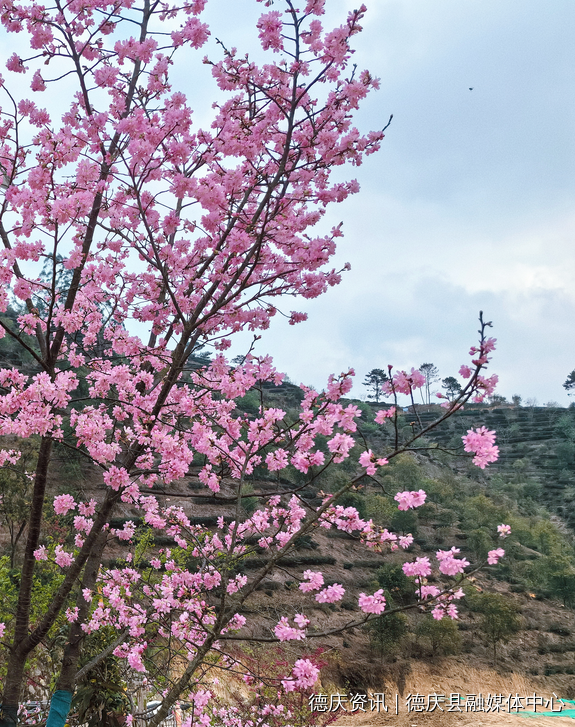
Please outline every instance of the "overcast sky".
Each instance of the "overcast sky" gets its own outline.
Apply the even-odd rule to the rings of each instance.
[[[574,140],[575,4],[570,0],[379,0],[368,1],[368,17],[363,33],[356,37],[356,62],[381,78],[381,89],[368,100],[358,118],[359,129],[381,128],[393,112],[394,117],[380,151],[351,173],[361,182],[361,193],[331,211],[330,222],[344,221],[345,239],[339,245],[338,260],[353,265],[341,284],[320,299],[304,305],[310,320],[292,328],[279,320],[264,334],[258,350],[272,353],[278,365],[294,381],[322,387],[328,374],[354,367],[357,373],[356,396],[366,395],[361,382],[370,368],[419,366],[423,361],[436,363],[442,376],[456,375],[476,337],[478,310],[483,310],[499,343],[490,369],[500,375],[500,394],[570,404],[561,383],[575,366],[575,147]],[[245,28],[237,18],[220,23],[221,35],[239,38]],[[358,3],[331,0],[334,19]],[[214,31],[218,20],[216,8],[226,3],[211,0]]]
[[[357,64],[381,78],[381,89],[367,100],[356,120],[362,132],[383,127],[391,114],[395,115],[379,153],[368,158],[362,167],[347,170],[347,176],[359,178],[361,193],[329,211],[323,230],[343,220],[345,236],[336,255],[338,266],[349,260],[352,268],[341,284],[314,302],[284,302],[285,309],[307,310],[310,320],[291,328],[278,316],[255,350],[273,355],[277,366],[293,380],[323,388],[329,374],[355,367],[357,375],[354,395],[364,397],[363,377],[372,368],[420,366],[425,361],[438,365],[442,377],[456,374],[476,339],[478,311],[483,310],[499,342],[490,371],[500,374],[500,394],[570,404],[561,383],[575,366],[575,257],[574,234],[575,212],[574,145],[575,3],[569,0],[368,0],[368,13],[363,33],[355,38]],[[209,0],[205,15],[213,33],[207,52],[215,60],[222,55],[215,38],[242,51],[257,51],[255,21],[265,7],[253,0]],[[195,122],[209,124],[211,100],[209,68],[201,63],[205,48],[174,67],[173,86],[186,92],[197,109]],[[340,24],[357,0],[326,0],[331,24]],[[6,58],[24,38],[2,35],[0,55]],[[233,346],[232,355],[245,351],[247,338]]]

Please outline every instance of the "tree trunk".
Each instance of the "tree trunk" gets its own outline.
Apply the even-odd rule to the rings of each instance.
[[[99,535],[94,548],[87,560],[80,589],[77,599],[78,617],[70,626],[68,640],[64,650],[60,674],[56,683],[56,691],[68,691],[73,693],[78,669],[77,665],[81,654],[81,647],[85,636],[82,626],[88,619],[90,608],[90,602],[85,599],[83,593],[85,589],[93,591],[95,586],[101,562],[102,555],[107,539],[107,532],[103,531]]]
[[[43,438],[40,446],[36,470],[29,524],[20,584],[16,616],[15,633],[8,665],[6,681],[4,686],[3,705],[4,716],[0,720],[0,727],[14,724],[20,700],[25,662],[27,654],[20,653],[19,647],[28,635],[34,570],[36,562],[34,551],[38,548],[41,530],[42,512],[44,503],[48,469],[52,447],[52,440],[48,438]]]
[[[107,539],[106,531],[100,533],[94,549],[87,560],[80,590],[77,600],[78,615],[77,620],[70,625],[69,636],[64,652],[60,674],[56,684],[56,689],[51,700],[49,714],[46,727],[64,727],[70,710],[78,668],[78,661],[80,657],[82,643],[85,636],[82,627],[89,615],[90,607],[90,602],[85,599],[83,593],[84,589],[94,590],[101,562],[102,555]]]

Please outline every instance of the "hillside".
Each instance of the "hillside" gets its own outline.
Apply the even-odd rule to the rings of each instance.
[[[320,566],[328,584],[341,583],[347,592],[341,603],[319,604],[310,599],[306,612],[320,630],[328,620],[343,627],[359,616],[358,594],[383,588],[390,607],[405,607],[404,613],[380,620],[371,629],[358,628],[287,649],[297,655],[321,647],[326,664],[322,674],[322,688],[327,691],[368,692],[384,690],[402,695],[433,685],[444,692],[473,689],[484,692],[523,688],[573,699],[575,695],[575,586],[573,433],[575,429],[575,412],[569,409],[483,408],[473,406],[453,417],[422,442],[422,452],[401,455],[380,472],[379,482],[365,476],[357,489],[344,496],[342,504],[356,507],[361,516],[399,533],[413,533],[415,541],[406,553],[371,553],[352,536],[340,531],[318,529],[310,536],[301,537],[295,555],[280,562],[281,567],[263,581],[244,612],[251,614],[252,636],[269,636],[272,627],[301,600],[297,586],[304,570]],[[437,622],[411,606],[414,602],[413,584],[401,572],[402,562],[456,545],[470,564],[469,571],[484,561],[488,550],[502,544],[493,539],[497,524],[510,523],[513,535],[505,542],[506,556],[497,566],[487,566],[465,585],[466,597],[459,602],[460,620]],[[303,500],[318,505],[324,492],[334,491],[356,473],[357,455],[323,473],[303,474],[290,467],[271,481],[265,468],[251,475],[242,508],[247,515],[271,494],[296,485]],[[151,490],[161,501],[182,506],[193,524],[214,528],[220,516],[229,521],[236,516],[232,487],[223,480],[221,492],[216,497],[197,479],[202,460],[197,458],[186,477],[172,485]],[[48,485],[54,494],[67,492],[101,500],[103,489],[98,470],[85,464],[74,452],[61,447]],[[501,459],[483,472],[462,456],[461,435],[470,428],[484,425],[497,430]],[[256,414],[263,398],[266,405],[282,407],[290,417],[302,397],[299,388],[286,384],[248,393],[239,404],[245,414]],[[485,596],[493,593],[516,620],[516,629],[495,642],[485,625]],[[354,401],[362,410],[357,440],[379,452],[392,436],[372,421],[379,406]],[[429,495],[426,504],[416,510],[398,511],[392,496],[399,490],[423,488]],[[241,571],[251,576],[266,564],[266,554],[255,544],[241,564]],[[149,537],[137,511],[122,503],[111,525],[118,528],[128,520],[135,520],[141,537]],[[399,427],[410,431],[414,417],[426,425],[441,409],[403,413]],[[125,546],[115,538],[105,553],[106,566],[124,563]],[[177,549],[173,538],[155,535],[145,556],[148,560],[165,548]],[[383,717],[364,721],[354,716],[353,725],[388,724]],[[56,640],[53,655],[47,648],[46,659],[59,658]],[[455,455],[445,452],[455,447]]]
[[[438,444],[442,449],[401,456],[382,471],[381,486],[366,478],[362,486],[344,497],[343,504],[356,506],[361,515],[395,531],[415,534],[415,543],[406,554],[371,554],[351,536],[337,531],[321,531],[302,539],[296,556],[281,564],[282,569],[263,582],[250,612],[256,623],[254,635],[269,633],[270,626],[289,613],[297,580],[305,569],[320,565],[330,583],[342,583],[347,593],[341,604],[317,604],[308,614],[319,622],[328,615],[343,625],[356,616],[358,593],[383,587],[390,604],[408,606],[414,590],[399,570],[402,562],[456,544],[473,568],[485,558],[487,550],[498,545],[492,537],[498,523],[511,523],[514,534],[505,542],[507,557],[496,566],[487,566],[467,586],[456,631],[429,632],[429,617],[411,609],[388,633],[360,629],[321,640],[330,658],[324,677],[332,688],[375,689],[386,680],[401,685],[400,674],[418,674],[425,665],[442,664],[442,670],[476,669],[485,675],[522,674],[541,689],[575,697],[575,558],[572,527],[570,491],[573,475],[564,453],[574,412],[563,409],[494,409],[470,407],[433,433],[426,445]],[[190,471],[190,476],[164,493],[174,503],[183,504],[193,523],[215,527],[217,517],[233,518],[234,508],[225,500],[226,490],[215,498]],[[497,429],[502,455],[498,464],[481,472],[466,459],[445,454],[444,448],[456,446],[461,450],[460,437],[469,428],[483,425]],[[496,660],[482,624],[479,597],[486,593],[501,594],[519,616],[519,632],[498,643]],[[319,476],[311,476],[300,497],[316,505],[323,491],[335,490],[355,468],[350,462]],[[283,472],[281,479],[269,482],[261,471],[250,477],[251,494],[243,504],[247,513],[258,505],[256,494],[274,493],[282,485],[304,484],[305,477],[294,469]],[[388,438],[372,421],[377,406],[356,402],[363,411],[358,436],[376,451]],[[391,498],[397,490],[421,488],[428,492],[428,502],[416,511],[398,512]],[[267,406],[296,407],[299,390],[289,384],[265,391]],[[265,554],[255,552],[242,565],[250,573],[265,564]],[[255,412],[260,403],[260,393],[252,392],[241,402],[245,412]],[[418,411],[423,424],[438,412]],[[401,425],[408,428],[413,415],[407,412]]]

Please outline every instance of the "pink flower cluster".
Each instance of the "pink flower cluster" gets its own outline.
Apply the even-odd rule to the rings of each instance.
[[[386,609],[386,600],[383,595],[383,591],[381,588],[372,595],[367,595],[364,593],[360,593],[358,604],[360,608],[364,613],[380,615]]]
[[[310,570],[306,570],[303,574],[305,581],[300,583],[299,589],[304,592],[308,592],[318,590],[322,587],[324,582],[323,575],[319,572],[315,572]]]
[[[415,561],[404,563],[402,567],[403,572],[408,576],[415,577],[424,578],[431,574],[431,565],[428,557],[418,557]]]
[[[388,460],[385,458],[379,458],[375,456],[371,450],[367,450],[361,454],[359,458],[359,462],[362,467],[366,468],[366,474],[371,475],[375,475],[378,467],[384,466],[388,464]]]
[[[65,515],[71,510],[76,509],[76,503],[72,495],[66,494],[65,494],[54,497],[54,510],[56,514],[61,515]]]
[[[403,511],[421,506],[425,501],[427,496],[424,490],[420,489],[419,491],[406,491],[397,493],[394,498],[398,503],[398,509]]]
[[[327,587],[315,595],[315,600],[320,603],[334,603],[342,599],[345,593],[345,590],[342,585],[337,583]]]
[[[473,460],[474,464],[483,470],[487,464],[497,461],[499,454],[499,450],[495,443],[495,432],[487,430],[484,426],[474,430],[468,430],[467,434],[462,437],[465,451],[475,453]]]
[[[311,689],[315,684],[319,676],[320,670],[308,659],[297,659],[292,670],[292,679],[282,680],[282,685],[287,693],[297,689],[302,690]]]
[[[374,420],[377,424],[382,424],[386,421],[384,420],[393,418],[396,412],[396,408],[392,406],[388,409],[380,409],[377,413]]]
[[[289,625],[289,621],[286,617],[282,617],[279,622],[274,628],[274,632],[279,641],[298,640],[303,640],[306,636],[305,630],[301,628],[296,628]]]
[[[391,381],[385,382],[383,385],[384,392],[388,394],[399,393],[407,395],[411,395],[412,391],[425,386],[425,376],[418,370],[412,367],[409,373],[402,370],[397,372],[392,376]]]
[[[439,569],[443,574],[453,576],[464,572],[465,567],[469,566],[469,562],[465,559],[458,559],[454,556],[460,553],[460,549],[453,547],[448,551],[437,551],[436,556],[439,562]]]
[[[505,554],[504,548],[498,548],[488,552],[488,558],[487,560],[488,564],[493,565],[497,564],[500,558],[502,558]]]

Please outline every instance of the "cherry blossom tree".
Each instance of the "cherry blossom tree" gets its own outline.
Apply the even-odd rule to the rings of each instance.
[[[207,725],[214,703],[205,682],[208,665],[227,668],[242,661],[229,655],[225,644],[253,638],[240,611],[247,600],[293,548],[297,538],[318,528],[336,528],[355,533],[369,548],[409,548],[411,538],[381,531],[336,500],[365,476],[371,476],[428,431],[422,427],[408,442],[400,441],[394,410],[379,411],[381,425],[395,427],[394,443],[387,452],[361,454],[357,476],[316,508],[304,503],[296,488],[280,488],[247,518],[240,510],[246,479],[258,465],[273,473],[290,466],[305,474],[349,458],[358,410],[339,401],[350,389],[350,374],[331,378],[323,395],[304,388],[300,415],[294,422],[281,409],[263,407],[253,419],[237,413],[236,400],[258,383],[282,381],[269,360],[248,355],[235,369],[222,356],[234,332],[266,329],[284,296],[313,298],[339,282],[341,271],[328,267],[342,229],[314,233],[328,205],[358,191],[357,181],[331,181],[332,169],[360,161],[378,149],[384,132],[361,133],[351,125],[353,113],[378,80],[350,66],[351,40],[361,29],[363,5],[332,31],[323,28],[324,0],[307,0],[299,10],[291,0],[262,15],[256,29],[269,62],[260,65],[233,49],[222,47],[221,59],[205,59],[220,90],[209,129],[195,128],[186,94],[172,89],[167,76],[181,47],[201,48],[210,34],[200,17],[206,0],[177,3],[148,0],[78,0],[50,5],[2,0],[1,20],[7,32],[27,35],[30,53],[14,53],[8,60],[9,81],[2,80],[0,154],[5,190],[0,207],[0,309],[11,314],[0,320],[0,331],[31,360],[25,372],[14,367],[0,369],[0,465],[14,466],[20,457],[19,441],[39,437],[14,617],[0,625],[7,662],[0,726],[15,724],[28,660],[62,618],[68,623],[68,636],[57,680],[50,725],[64,725],[75,683],[91,666],[78,667],[85,637],[108,626],[119,634],[107,650],[142,672],[159,639],[173,640],[184,665],[150,724],[157,725],[183,693],[194,701],[195,720]],[[208,491],[235,504],[235,516],[210,529],[193,526],[183,508],[161,504],[148,488],[182,479],[199,456],[202,463],[199,479]],[[47,498],[48,473],[57,445],[74,449],[101,471],[102,497],[83,501],[67,493]],[[146,524],[176,539],[178,551],[156,554],[147,570],[136,567],[135,525],[112,529],[110,522],[123,504],[140,510]],[[490,393],[496,383],[482,374],[493,346],[482,325],[473,363],[459,371],[469,381],[438,421],[443,420],[470,398]],[[436,617],[453,616],[459,589],[427,586],[430,562],[419,558],[411,568],[421,603],[427,602]],[[301,597],[328,604],[342,599],[343,585],[325,585],[321,572],[309,570],[300,578]],[[280,619],[267,638],[275,642],[319,637],[304,612]],[[318,667],[303,657],[277,679],[285,693],[314,686]],[[61,574],[48,604],[34,616],[38,572],[48,564]],[[481,466],[495,458],[492,433],[477,431],[464,442]],[[103,569],[102,555],[111,535],[127,544],[126,567]],[[73,515],[73,535],[51,543],[47,539],[46,508],[63,521]],[[383,613],[386,605],[381,591],[359,596],[360,622]],[[388,394],[410,393],[420,385],[415,371],[390,373]],[[462,573],[467,564],[453,549],[437,555],[439,571],[447,576]],[[266,562],[249,580],[240,565],[255,543],[268,554]],[[196,351],[208,343],[221,353],[200,370],[188,364]],[[423,503],[424,493],[400,493],[400,510]],[[66,104],[64,112],[28,98],[28,86],[36,98]],[[185,551],[199,564],[192,570],[182,562]],[[219,718],[232,725],[233,719],[221,705]],[[328,437],[327,453],[317,446],[318,437]],[[291,324],[306,317],[292,310]]]

